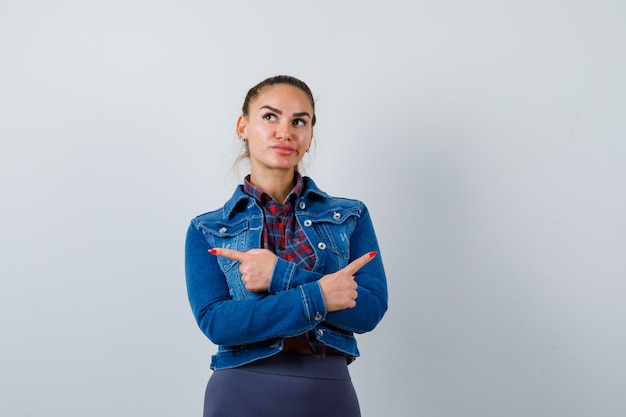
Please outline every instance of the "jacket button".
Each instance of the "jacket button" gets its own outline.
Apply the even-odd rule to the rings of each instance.
[[[219,233],[221,234],[226,233],[227,229],[224,227],[223,227],[219,229]]]
[[[317,312],[315,315],[314,319],[317,321],[323,320],[322,319],[323,317],[321,313]]]
[[[326,248],[326,244],[323,242],[319,242],[317,246],[319,250],[325,250]]]
[[[299,204],[299,208],[301,209],[305,209],[306,207],[306,205],[304,201],[301,201]]]
[[[323,336],[323,332],[324,333],[322,329],[318,329],[317,332],[317,333],[319,336]]]
[[[309,219],[308,219],[303,222],[303,223],[305,227],[310,227],[312,225],[312,221]]]
[[[336,220],[340,220],[341,218],[341,214],[337,212],[334,212],[333,217]]]

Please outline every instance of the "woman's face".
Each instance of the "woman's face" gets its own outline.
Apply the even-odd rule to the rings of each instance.
[[[248,141],[248,147],[250,155],[251,172],[256,176],[278,170],[289,170],[293,171],[302,159],[306,151],[310,147],[313,135],[312,119],[313,115],[313,108],[307,95],[299,89],[290,85],[279,84],[266,87],[262,90],[255,100],[250,103],[248,116],[239,116],[237,124],[237,131],[238,135]]]

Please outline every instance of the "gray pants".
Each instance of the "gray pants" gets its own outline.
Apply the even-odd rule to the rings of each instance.
[[[204,417],[335,417],[360,417],[360,411],[357,397],[348,372],[346,360],[343,356],[328,356],[320,359],[313,356],[284,354],[282,353],[238,368],[215,371],[208,382],[205,395]]]

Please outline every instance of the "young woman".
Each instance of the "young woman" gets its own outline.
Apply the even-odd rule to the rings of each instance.
[[[346,366],[360,354],[353,334],[372,331],[388,309],[386,279],[377,241],[367,208],[361,201],[328,196],[311,179],[300,175],[298,166],[311,144],[316,120],[314,99],[308,85],[292,76],[277,76],[262,81],[248,91],[235,131],[243,144],[243,158],[249,158],[250,173],[222,208],[196,217],[191,221],[186,238],[186,281],[191,308],[201,330],[218,348],[211,365],[213,372],[205,391],[204,417],[283,416],[360,416],[358,401]]]

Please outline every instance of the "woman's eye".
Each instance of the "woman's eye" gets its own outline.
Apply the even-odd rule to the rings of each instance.
[[[298,126],[304,126],[306,125],[306,121],[302,119],[296,119],[293,121],[293,125]]]
[[[276,119],[276,115],[272,114],[273,113],[268,113],[263,116],[264,119],[270,121],[275,121]]]

